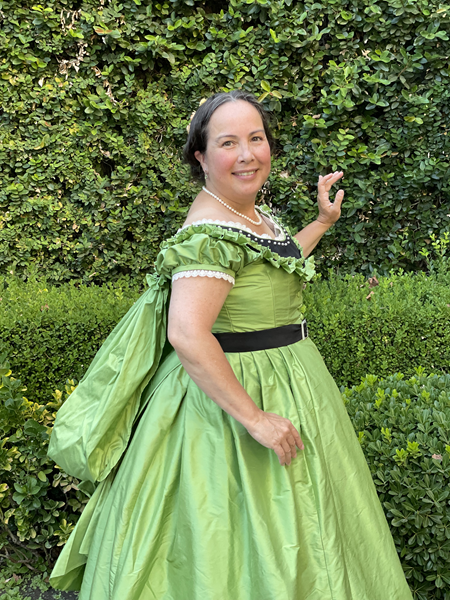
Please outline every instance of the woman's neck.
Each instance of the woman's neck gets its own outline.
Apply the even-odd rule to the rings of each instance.
[[[259,220],[259,215],[255,209],[256,194],[244,197],[233,196],[233,198],[229,198],[227,194],[222,193],[213,186],[211,185],[207,185],[203,186],[209,191],[202,190],[202,193],[217,201],[223,206],[227,205],[226,207],[231,209],[253,220]]]

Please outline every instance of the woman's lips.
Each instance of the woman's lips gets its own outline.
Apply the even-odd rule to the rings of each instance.
[[[241,172],[234,172],[233,175],[243,180],[251,180],[255,178],[257,174],[258,169],[252,169],[254,170],[250,170]]]

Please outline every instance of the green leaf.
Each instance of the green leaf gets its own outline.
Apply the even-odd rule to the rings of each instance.
[[[271,36],[275,43],[279,43],[280,40],[279,39],[276,34],[274,30],[270,29],[270,32]]]
[[[78,31],[72,30],[74,29],[69,29],[68,31],[69,35],[75,38],[84,39],[83,33]]]
[[[172,53],[163,51],[165,52],[161,52],[161,56],[167,59],[171,64],[175,64],[175,57]]]
[[[270,92],[271,91],[271,87],[269,83],[268,82],[263,80],[262,82],[261,80],[261,86],[266,92]]]
[[[32,149],[36,150],[41,149],[45,147],[49,142],[50,141],[50,137],[48,134],[44,136],[39,144]]]
[[[113,31],[110,29],[108,29],[100,27],[95,27],[94,25],[94,28],[93,28],[96,33],[100,35],[107,35],[111,33]]]

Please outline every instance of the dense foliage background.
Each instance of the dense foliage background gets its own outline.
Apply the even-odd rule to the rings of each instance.
[[[150,270],[161,239],[176,230],[197,190],[180,158],[191,113],[212,92],[241,88],[254,92],[272,112],[274,131],[278,144],[268,189],[261,199],[278,207],[291,227],[300,228],[316,217],[316,185],[318,174],[337,169],[345,171],[343,216],[322,240],[316,255],[322,273],[333,265],[343,272],[385,272],[394,265],[411,271],[426,266],[420,250],[428,245],[432,232],[440,237],[450,224],[449,122],[450,118],[449,5],[436,0],[327,0],[323,2],[284,0],[159,0],[99,0],[49,0],[43,5],[10,0],[1,3],[0,18],[0,261],[1,269],[24,275],[30,264],[44,270],[54,283],[77,278],[102,284],[126,274],[140,278]]]

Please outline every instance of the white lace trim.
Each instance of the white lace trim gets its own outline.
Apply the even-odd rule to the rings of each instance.
[[[285,237],[283,230],[271,219],[267,214],[262,215],[268,217],[271,222],[275,228],[275,232],[279,231],[273,239],[269,234],[259,234],[253,231],[253,230],[242,223],[238,222],[207,219],[203,219],[195,221],[191,223],[180,228],[178,231],[181,231],[186,228],[192,225],[211,224],[222,225],[231,227],[235,227],[248,232],[257,237],[262,238],[280,240],[284,241]]]
[[[236,280],[230,275],[226,273],[218,271],[204,270],[189,270],[187,271],[181,271],[177,273],[172,276],[172,282],[180,278],[187,277],[207,277],[220,279],[224,279],[228,281],[234,285]]]

